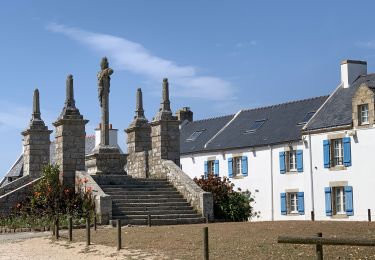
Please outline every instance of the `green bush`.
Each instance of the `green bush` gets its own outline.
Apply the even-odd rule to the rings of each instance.
[[[218,177],[210,173],[207,178],[201,177],[200,179],[196,178],[193,180],[205,191],[213,193],[214,209],[215,219],[230,221],[246,221],[254,217],[259,215],[259,213],[253,211],[253,206],[252,206],[255,202],[254,198],[248,190],[243,193],[239,188],[237,192],[234,189],[234,184],[230,182],[229,178],[223,177]]]

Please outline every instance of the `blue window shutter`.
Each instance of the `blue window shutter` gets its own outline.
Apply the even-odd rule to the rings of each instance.
[[[287,208],[286,193],[280,193],[281,202],[280,206],[281,204],[281,213],[282,215],[286,215],[287,213]]]
[[[347,166],[351,166],[351,138],[349,137],[345,137],[343,138],[343,142],[344,160],[344,166],[349,167]]]
[[[215,176],[219,176],[219,160],[215,160],[214,169]]]
[[[244,176],[248,176],[248,160],[247,156],[242,156],[241,160],[243,161],[241,162],[242,168],[242,175]]]
[[[298,195],[298,212],[300,215],[304,215],[305,214],[304,205],[304,192],[298,192],[297,197]]]
[[[324,168],[330,168],[330,140],[323,140],[323,146],[324,162]]]
[[[284,174],[286,172],[285,161],[285,152],[280,152],[279,155],[280,171],[281,174]]]
[[[325,187],[325,199],[326,215],[328,216],[332,216],[332,208],[331,195],[331,191],[332,191],[331,187]]]
[[[345,201],[346,213],[348,216],[352,216],[354,215],[353,202],[353,191],[352,186],[346,186],[344,187],[345,195]]]
[[[204,163],[204,177],[207,178],[208,176],[208,163],[206,160]]]
[[[229,178],[232,178],[233,176],[232,170],[233,166],[232,167],[233,163],[233,158],[228,158],[228,174]]]
[[[299,172],[303,172],[303,150],[298,150],[296,151],[297,161],[297,171]]]

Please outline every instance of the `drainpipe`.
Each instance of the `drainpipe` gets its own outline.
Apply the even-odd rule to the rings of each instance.
[[[271,221],[274,221],[274,193],[273,176],[273,147],[269,145],[270,153],[270,159],[271,175]]]
[[[315,214],[314,199],[314,188],[313,171],[312,154],[312,146],[311,139],[311,135],[310,133],[308,134],[309,140],[309,150],[310,168],[310,176],[311,192],[311,196],[312,210]]]

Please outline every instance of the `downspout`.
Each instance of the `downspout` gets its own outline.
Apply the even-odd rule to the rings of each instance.
[[[273,176],[273,148],[270,144],[269,146],[270,150],[270,156],[271,158],[270,162],[271,172],[271,221],[274,221],[274,193]]]
[[[310,168],[310,174],[311,192],[311,198],[312,212],[313,210],[315,214],[314,199],[314,184],[313,171],[312,154],[312,146],[311,139],[311,135],[310,133],[308,134],[309,140],[309,150]]]

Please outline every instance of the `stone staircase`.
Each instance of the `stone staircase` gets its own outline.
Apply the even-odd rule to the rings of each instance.
[[[204,223],[205,219],[195,211],[191,205],[186,200],[166,179],[155,179],[133,178],[129,176],[125,176],[113,175],[106,178],[94,178],[105,193],[111,196],[112,200],[112,220],[121,219],[123,225],[131,224],[132,225],[148,225],[148,215],[151,215],[151,225],[158,225],[193,224]]]

